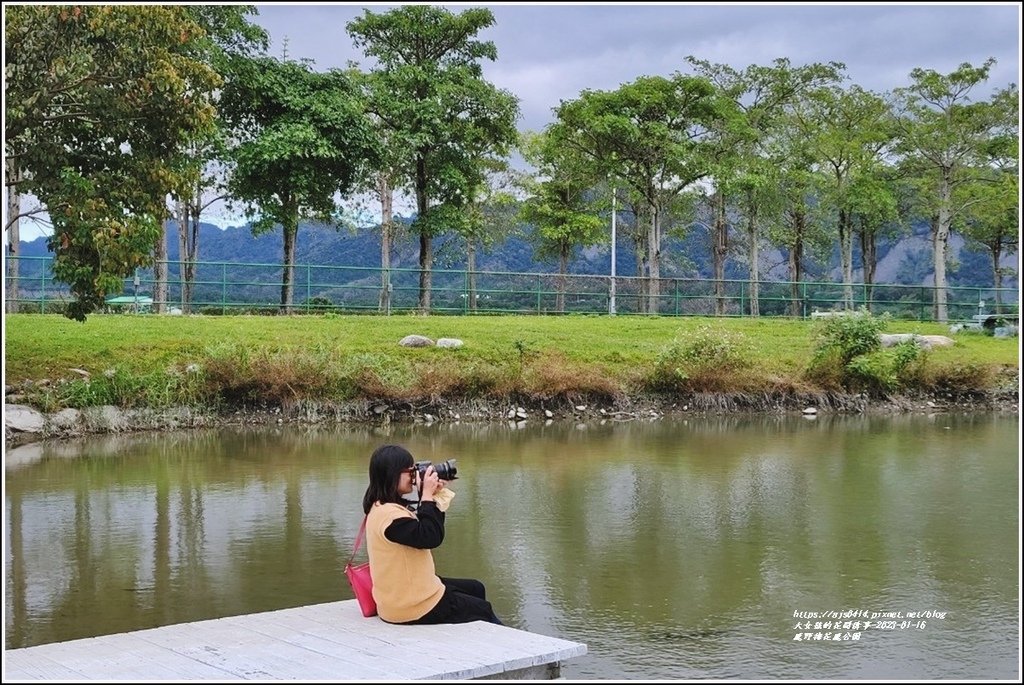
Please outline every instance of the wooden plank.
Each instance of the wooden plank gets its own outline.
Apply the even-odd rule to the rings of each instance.
[[[436,641],[432,636],[437,626],[393,626],[375,618],[366,619],[359,614],[353,621],[351,613],[343,612],[339,602],[335,606],[321,605],[327,611],[311,612],[311,607],[303,607],[301,615],[290,610],[237,618],[248,622],[256,618],[265,629],[272,630],[277,635],[282,635],[281,626],[290,626],[305,634],[343,645],[353,653],[362,655],[367,665],[387,665],[395,678],[410,679],[470,679],[482,672],[491,673],[496,667],[469,649],[454,654],[450,643]],[[293,634],[290,639],[303,639]]]
[[[560,661],[585,654],[587,645],[483,622],[426,626],[395,626],[374,618],[361,617],[355,599],[336,602],[190,623],[5,651],[5,678],[24,680],[164,680],[187,679],[229,680],[244,679],[269,680],[450,680],[500,676],[541,678],[557,673]]]
[[[9,676],[13,678],[32,680],[79,680],[86,678],[84,674],[74,670],[67,665],[56,662],[46,656],[46,650],[42,650],[38,647],[13,650],[5,650],[4,659],[5,676],[4,681],[8,679],[6,674],[9,670],[19,675]]]
[[[489,662],[483,667],[470,670],[466,678],[472,678],[559,661],[586,654],[586,645],[483,622],[426,626],[393,626],[377,619],[366,619],[357,613],[361,634],[372,636],[384,636],[388,639],[405,642],[409,645],[425,645],[420,651],[429,649],[454,662],[461,655],[472,654],[476,659]],[[321,620],[329,620],[333,616],[342,616],[347,609],[343,602],[306,606],[307,614]],[[452,677],[440,672],[435,677],[439,679]]]
[[[444,662],[429,654],[419,654],[410,648],[390,644],[383,640],[348,631],[341,631],[301,615],[294,614],[277,617],[259,615],[242,617],[246,627],[271,637],[317,652],[330,655],[343,655],[344,659],[370,668],[385,669],[388,673],[397,677],[412,678],[428,678],[445,667]]]
[[[95,637],[43,646],[47,648],[45,654],[47,658],[57,661],[78,673],[77,679],[90,678],[92,673],[100,672],[113,679],[137,680],[142,679],[173,679],[185,676],[201,678],[224,678],[230,675],[224,671],[206,666],[168,651],[156,648],[131,633]]]
[[[253,630],[242,623],[226,623],[227,618],[218,620],[187,624],[174,631],[159,629],[142,638],[193,659],[224,670],[242,679],[292,679],[385,678],[390,675],[388,670],[369,667],[346,659],[341,655],[327,655],[311,651],[270,637]]]

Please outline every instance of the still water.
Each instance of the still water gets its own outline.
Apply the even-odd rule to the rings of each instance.
[[[439,574],[483,579],[499,616],[513,627],[586,643],[589,653],[563,665],[568,679],[1019,679],[1019,416],[986,414],[931,416],[698,418],[651,422],[529,425],[459,424],[374,428],[257,428],[105,438],[18,448],[5,456],[5,645],[10,648],[351,598],[342,570],[359,525],[368,454],[381,443],[403,443],[420,459],[457,459],[459,473],[443,546],[434,552]],[[902,612],[887,628],[876,627],[883,617],[829,616],[843,611]]]

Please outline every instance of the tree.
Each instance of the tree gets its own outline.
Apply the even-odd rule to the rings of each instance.
[[[720,119],[713,127],[707,150],[713,164],[712,223],[711,229],[716,315],[724,314],[725,302],[723,289],[725,262],[728,252],[730,199],[737,196],[736,208],[747,235],[750,315],[759,315],[760,228],[768,206],[779,202],[778,183],[775,163],[768,159],[766,146],[786,114],[806,92],[840,80],[844,65],[836,62],[792,67],[788,59],[778,58],[770,66],[752,65],[740,72],[726,64],[715,64],[688,55],[687,60],[697,73],[713,83],[720,98],[730,103],[740,115]]]
[[[465,241],[466,253],[467,287],[468,309],[476,311],[478,297],[476,285],[476,256],[479,250],[488,251],[497,243],[509,237],[517,228],[519,201],[517,194],[527,181],[525,173],[511,168],[505,160],[494,158],[484,158],[480,160],[478,181],[473,184],[469,201],[463,210],[464,218],[458,231]]]
[[[816,194],[813,161],[808,141],[802,132],[795,117],[791,113],[782,119],[767,142],[765,150],[773,169],[774,180],[777,185],[780,210],[778,215],[768,218],[768,237],[786,251],[790,286],[790,315],[794,317],[806,316],[800,284],[805,276],[805,257],[827,251],[831,241],[823,229],[812,199]]]
[[[412,227],[420,237],[419,309],[426,314],[430,309],[432,238],[446,227],[444,220],[453,207],[463,206],[470,195],[473,161],[486,154],[504,155],[516,139],[515,122],[518,116],[518,99],[492,85],[483,78],[480,59],[497,59],[493,42],[475,40],[476,35],[495,21],[488,9],[470,9],[456,15],[443,8],[419,5],[401,7],[381,15],[368,11],[346,26],[356,45],[379,63],[374,73],[379,83],[371,109],[395,141],[407,145],[408,164],[397,164],[415,197],[417,215]]]
[[[151,261],[151,250],[159,236],[166,194],[176,185],[181,151],[190,141],[207,135],[213,124],[212,92],[221,82],[212,69],[194,56],[204,32],[180,6],[17,6],[6,8],[5,155],[8,168],[19,172],[7,177],[9,191],[35,195],[46,209],[55,229],[47,244],[54,253],[54,277],[69,284],[74,299],[66,314],[79,321],[102,304],[107,294],[121,291],[124,278]]]
[[[364,167],[376,161],[375,140],[357,88],[350,75],[338,69],[316,74],[307,63],[264,57],[235,61],[221,99],[223,116],[238,138],[231,152],[233,167],[228,186],[232,197],[245,203],[246,214],[253,222],[253,234],[265,233],[280,224],[283,236],[283,262],[281,312],[287,314],[292,312],[296,237],[301,218],[309,218],[326,223],[336,223],[336,193],[346,194],[353,185]]]
[[[613,91],[583,91],[578,99],[562,103],[556,110],[558,121],[549,128],[549,135],[559,138],[561,146],[571,146],[594,162],[598,172],[621,180],[644,199],[649,215],[647,248],[648,266],[648,312],[656,313],[658,308],[662,230],[662,222],[668,204],[688,187],[710,173],[710,165],[701,141],[708,136],[711,124],[730,114],[721,108],[726,103],[716,98],[712,84],[705,79],[677,74],[670,77],[642,77]]]
[[[981,247],[988,251],[992,265],[996,314],[1002,313],[1002,283],[1006,270],[999,265],[1003,254],[1011,254],[1018,249],[1020,232],[1019,220],[1020,202],[1019,174],[1012,170],[990,171],[987,182],[982,182],[966,187],[962,192],[970,197],[956,198],[967,207],[956,229],[963,234],[969,245]]]
[[[851,181],[847,194],[847,205],[850,215],[850,225],[854,234],[859,237],[863,274],[865,308],[872,310],[873,288],[877,263],[877,238],[886,233],[891,239],[896,236],[899,217],[897,195],[895,190],[898,186],[893,178],[892,168],[880,165],[869,170],[865,169]]]
[[[904,168],[919,179],[923,209],[931,219],[935,286],[935,318],[941,322],[948,321],[946,263],[949,234],[954,221],[965,208],[953,202],[958,187],[976,180],[981,172],[984,152],[1004,124],[1007,110],[1002,100],[971,102],[970,93],[974,88],[988,79],[990,68],[996,61],[990,58],[979,68],[965,62],[947,75],[919,67],[910,72],[911,86],[893,91],[898,112],[899,150],[903,156]]]
[[[185,154],[180,184],[173,192],[173,217],[176,223],[179,254],[180,301],[183,312],[188,313],[191,307],[199,252],[199,232],[202,213],[210,206],[227,198],[223,171],[226,161],[228,132],[222,118],[215,119],[216,128],[208,138],[194,140]],[[268,46],[268,37],[264,29],[249,22],[247,16],[257,12],[252,5],[187,5],[184,10],[207,32],[200,44],[202,60],[221,75],[227,73],[234,61],[250,57]],[[171,238],[169,222],[167,222],[167,236],[159,241],[155,257],[155,288],[154,305],[159,312],[166,301],[166,241]]]
[[[558,262],[559,274],[555,309],[560,313],[565,312],[565,280],[570,256],[574,249],[598,244],[605,239],[604,223],[599,217],[588,193],[594,185],[593,168],[574,146],[566,145],[564,139],[555,134],[526,135],[521,146],[526,160],[537,167],[540,175],[545,180],[528,184],[530,195],[522,205],[520,215],[522,220],[535,226],[536,256],[541,259],[555,258]]]
[[[813,89],[797,105],[796,116],[818,171],[823,192],[819,200],[829,208],[835,217],[839,247],[844,297],[844,309],[853,311],[853,263],[854,213],[858,207],[864,216],[876,216],[896,207],[886,188],[860,178],[873,176],[880,167],[893,139],[891,113],[887,102],[882,97],[856,86],[847,89],[836,87]],[[877,192],[877,197],[868,196],[871,191]]]

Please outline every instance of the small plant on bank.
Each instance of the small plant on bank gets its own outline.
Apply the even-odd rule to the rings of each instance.
[[[891,365],[885,355],[857,360],[880,350],[881,346],[879,335],[885,328],[889,319],[888,313],[877,318],[864,308],[860,310],[821,320],[816,327],[814,352],[808,367],[807,375],[811,380],[825,388],[835,389],[842,388],[850,390],[863,385],[866,379],[874,379],[868,384],[883,388],[890,387],[892,378]]]
[[[742,334],[702,325],[694,331],[679,334],[675,341],[661,349],[656,358],[653,369],[646,384],[653,390],[666,392],[681,391],[698,392],[736,390],[745,384],[736,376],[750,367],[747,339]]]
[[[65,408],[82,408],[109,405],[125,408],[152,408],[161,409],[177,406],[209,406],[211,399],[206,389],[206,382],[201,366],[189,363],[182,370],[172,365],[166,369],[140,374],[121,367],[111,368],[92,377],[58,381],[46,386],[37,386],[32,393],[33,403],[47,411],[55,411]]]
[[[924,367],[924,362],[927,355],[915,342],[907,341],[888,349],[880,349],[854,357],[845,366],[847,386],[850,390],[863,391],[876,396],[889,394],[901,388],[916,385],[916,381]]]

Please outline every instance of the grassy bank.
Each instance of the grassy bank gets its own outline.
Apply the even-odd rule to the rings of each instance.
[[[24,401],[45,410],[111,404],[127,407],[160,407],[181,404],[219,408],[256,405],[286,406],[297,401],[341,402],[362,399],[415,402],[437,402],[473,399],[532,401],[592,399],[609,401],[639,393],[676,397],[697,393],[865,393],[881,397],[893,393],[985,393],[1007,384],[1018,368],[1018,340],[960,333],[954,347],[919,352],[875,350],[853,361],[822,353],[822,323],[796,320],[576,316],[558,317],[328,316],[265,317],[178,317],[93,315],[84,324],[49,315],[9,315],[5,322],[5,383],[18,386]],[[409,334],[462,339],[464,345],[457,349],[399,347],[398,340]],[[884,332],[949,335],[945,325],[902,321],[877,322]]]

